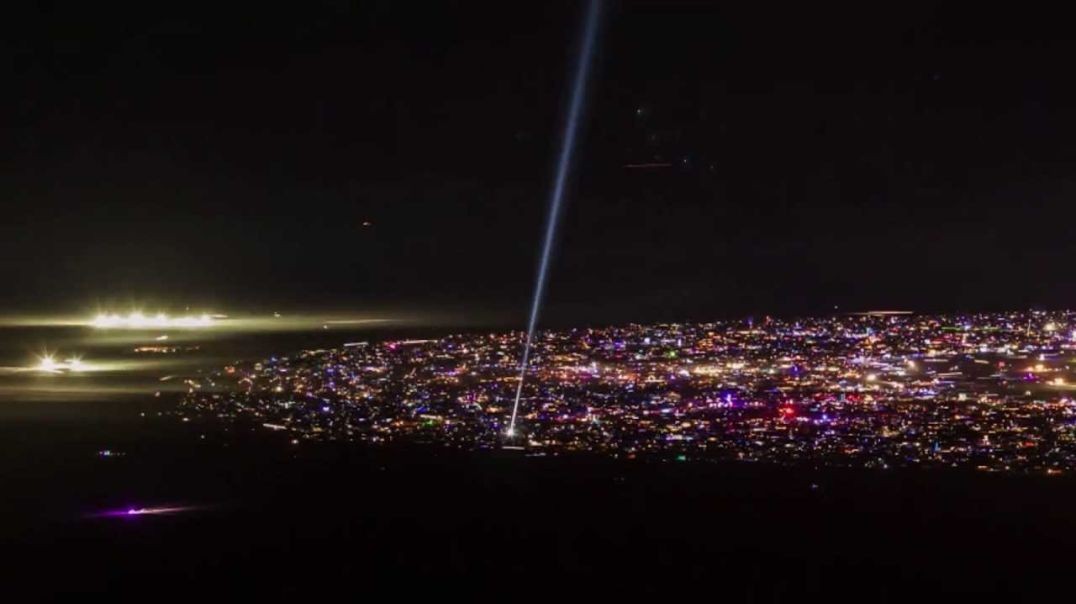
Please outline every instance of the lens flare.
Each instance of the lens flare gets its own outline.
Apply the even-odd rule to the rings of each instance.
[[[585,95],[585,91],[598,27],[600,0],[591,0],[587,10],[581,50],[573,85],[573,91],[568,113],[556,175],[551,197],[540,261],[528,323],[527,333],[520,365],[520,374],[509,426],[505,435],[512,437],[516,435],[515,428],[524,381],[547,277],[548,268],[558,220],[575,145],[576,134]]]

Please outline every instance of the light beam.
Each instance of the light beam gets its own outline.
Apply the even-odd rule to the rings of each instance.
[[[549,208],[541,255],[529,317],[527,333],[520,365],[520,374],[507,435],[511,437],[515,436],[515,428],[523,386],[546,282],[551,252],[576,139],[576,134],[585,95],[585,90],[594,47],[599,16],[600,0],[591,0],[587,9],[581,48],[573,88],[555,180],[549,203]]]

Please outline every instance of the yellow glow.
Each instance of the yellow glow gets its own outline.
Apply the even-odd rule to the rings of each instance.
[[[71,357],[61,362],[56,360],[54,355],[47,354],[39,358],[38,363],[30,369],[38,371],[50,373],[75,372],[81,372],[93,369],[82,361],[81,357]]]
[[[164,313],[158,313],[152,317],[148,317],[140,311],[136,311],[124,316],[113,313],[103,313],[96,316],[91,323],[95,328],[104,329],[114,328],[119,329],[179,328],[201,328],[213,326],[213,317],[207,314],[171,317]]]

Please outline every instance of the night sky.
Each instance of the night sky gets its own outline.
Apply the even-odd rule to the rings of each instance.
[[[321,306],[453,308],[477,317],[505,313],[522,323],[530,296],[583,11],[576,3],[349,3],[249,4],[144,3],[106,10],[96,2],[47,2],[0,17],[6,70],[0,143],[0,306],[3,310],[74,309],[119,299],[214,305],[218,309]],[[1063,15],[899,8],[856,12],[664,2],[606,3],[586,116],[547,296],[546,323],[598,323],[895,308],[929,311],[1073,306],[1076,242],[1076,98],[1071,65],[1076,39]]]

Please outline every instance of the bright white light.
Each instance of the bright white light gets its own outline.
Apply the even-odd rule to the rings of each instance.
[[[80,372],[90,370],[90,367],[86,364],[78,357],[71,357],[61,362],[56,360],[54,355],[45,355],[40,357],[37,364],[30,369],[53,374],[59,374],[65,372]]]
[[[213,326],[214,318],[208,314],[171,317],[164,313],[158,313],[152,317],[148,317],[138,310],[125,316],[112,313],[98,314],[91,323],[95,328],[105,329],[110,328],[131,329],[166,328],[201,328]]]

